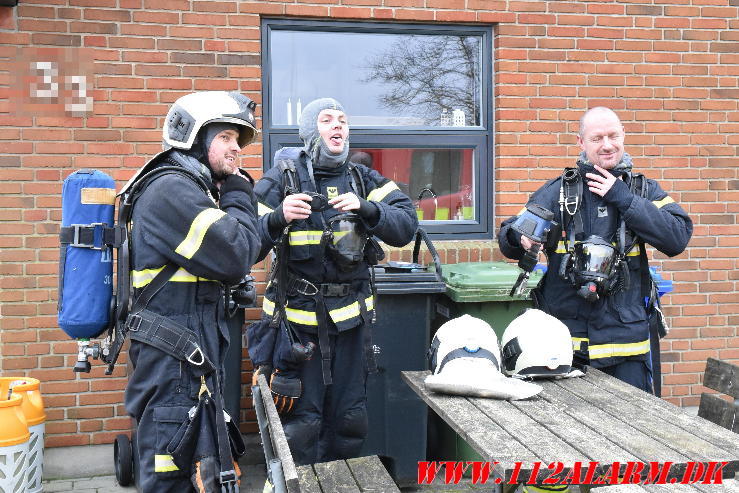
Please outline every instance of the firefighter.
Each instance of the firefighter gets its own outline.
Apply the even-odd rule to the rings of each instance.
[[[226,310],[225,287],[238,285],[251,269],[260,248],[253,181],[238,165],[238,154],[257,134],[253,111],[256,104],[241,94],[216,91],[189,94],[178,99],[169,111],[163,131],[164,151],[151,160],[133,180],[145,180],[133,206],[131,229],[132,283],[134,306],[127,322],[132,340],[129,355],[133,368],[125,394],[125,407],[137,423],[135,452],[138,456],[138,487],[144,492],[231,491],[237,491],[235,458],[221,460],[225,425],[216,412],[201,412],[197,426],[212,431],[182,443],[185,464],[177,464],[171,453],[174,436],[204,398],[215,409],[222,409],[223,365],[229,341]]]
[[[631,157],[624,150],[625,131],[617,115],[610,108],[594,107],[582,116],[577,140],[581,150],[575,168],[568,168],[563,175],[546,183],[530,197],[528,204],[536,204],[550,211],[555,211],[563,231],[553,243],[547,242],[548,269],[540,285],[531,292],[537,307],[559,319],[568,327],[573,343],[575,366],[590,365],[651,394],[653,390],[651,347],[658,351],[657,334],[651,334],[645,302],[650,281],[645,242],[671,257],[685,250],[692,233],[692,222],[687,214],[655,181],[633,173]],[[518,259],[534,246],[532,240],[512,229],[516,216],[504,221],[497,236],[502,253],[510,258]],[[520,485],[517,490],[526,493],[569,492],[568,486]]]
[[[417,228],[417,219],[412,202],[393,181],[349,159],[348,122],[343,107],[335,99],[323,98],[311,102],[303,110],[299,124],[299,135],[305,147],[281,149],[275,157],[275,164],[256,185],[262,242],[261,259],[274,247],[277,255],[271,278],[264,298],[262,319],[247,330],[250,357],[260,373],[266,375],[277,403],[290,448],[298,465],[357,457],[367,432],[365,377],[373,366],[370,326],[373,321],[374,301],[370,267],[383,255],[372,235],[393,246],[401,246],[411,241]]]
[[[561,320],[568,326],[572,337],[576,364],[588,364],[648,392],[652,392],[649,326],[644,298],[650,294],[644,291],[650,280],[644,244],[648,243],[671,258],[685,250],[692,233],[692,222],[687,214],[655,181],[632,173],[632,159],[624,150],[625,133],[618,116],[606,107],[595,107],[583,114],[577,139],[581,149],[576,168],[568,168],[562,176],[549,181],[533,194],[529,201],[555,213],[564,231],[547,250],[548,269],[541,283],[533,293],[539,308]],[[510,258],[519,259],[532,245],[532,241],[511,228],[517,217],[512,217],[503,222],[497,237],[502,253]]]

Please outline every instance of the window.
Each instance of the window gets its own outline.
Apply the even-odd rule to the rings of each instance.
[[[271,158],[279,147],[301,145],[297,133],[297,123],[303,106],[319,97],[334,97],[344,105],[349,118],[352,159],[372,167],[397,183],[413,199],[422,226],[436,238],[491,238],[493,202],[492,71],[492,31],[490,27],[346,22],[341,23],[309,20],[264,19],[262,25],[264,156],[265,169],[272,165]]]

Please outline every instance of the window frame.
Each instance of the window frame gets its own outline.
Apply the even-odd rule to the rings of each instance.
[[[272,124],[271,86],[272,58],[269,54],[272,32],[276,30],[361,33],[372,34],[407,34],[481,36],[481,90],[480,113],[482,125],[461,127],[390,126],[352,126],[350,113],[350,140],[353,148],[459,148],[472,149],[474,157],[473,168],[475,188],[475,220],[445,221],[424,220],[421,225],[433,239],[492,239],[494,231],[494,130],[493,37],[492,25],[465,25],[392,23],[369,21],[334,21],[310,19],[292,19],[263,17],[261,25],[263,155],[263,167],[265,171],[272,167],[272,157],[279,148],[285,146],[302,146],[297,134],[297,125]]]

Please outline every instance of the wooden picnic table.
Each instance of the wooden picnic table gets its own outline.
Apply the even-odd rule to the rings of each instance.
[[[739,435],[594,369],[590,369],[583,378],[537,381],[545,390],[529,400],[513,401],[446,395],[426,390],[423,382],[429,371],[402,371],[402,376],[409,386],[485,460],[499,463],[491,468],[491,476],[507,484],[516,473],[519,483],[527,482],[540,464],[536,480],[541,481],[554,473],[547,465],[560,462],[565,465],[560,477],[565,477],[580,462],[585,470],[591,461],[599,463],[600,473],[606,473],[614,462],[620,462],[622,474],[628,461],[648,464],[641,473],[643,478],[650,473],[649,463],[673,462],[665,479],[681,481],[690,462],[727,462],[720,476],[733,479],[739,469]],[[716,491],[716,486],[708,485],[705,491]]]

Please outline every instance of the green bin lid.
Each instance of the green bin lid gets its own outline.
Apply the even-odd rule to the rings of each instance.
[[[522,271],[516,264],[503,262],[468,262],[466,263],[448,264],[442,265],[442,273],[446,286],[446,295],[454,301],[465,302],[508,301],[529,299],[530,290],[537,285],[542,276],[541,271],[535,271],[531,273],[526,287],[519,296],[509,297],[510,291]]]

